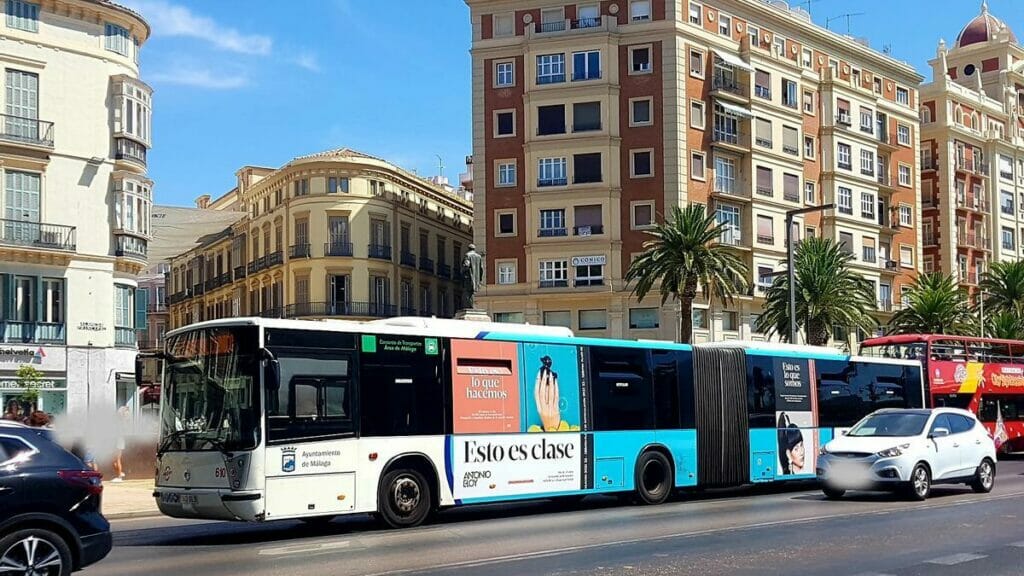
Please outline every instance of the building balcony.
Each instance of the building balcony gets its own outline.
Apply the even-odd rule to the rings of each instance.
[[[759,244],[774,245],[774,236],[757,234],[757,243]]]
[[[722,130],[717,128],[712,130],[711,141],[712,146],[727,150],[741,153],[750,151],[750,140],[748,135],[741,131]]]
[[[989,176],[989,168],[988,164],[970,159],[957,158],[955,162],[955,169],[958,171],[985,177]]]
[[[300,243],[291,246],[289,250],[289,258],[306,258],[310,257],[311,252],[309,243]]]
[[[605,282],[603,278],[578,278],[573,281],[573,287],[587,287],[604,286]]]
[[[894,188],[895,186],[891,177],[889,173],[878,173],[876,176],[876,181],[878,184],[880,186],[888,188]]]
[[[566,228],[562,227],[560,228],[542,228],[538,230],[538,237],[544,238],[547,237],[563,237],[568,235]]]
[[[899,271],[899,263],[894,260],[890,260],[883,256],[879,261],[879,265],[882,270],[886,272],[895,273]]]
[[[400,253],[400,264],[406,266],[414,268],[416,267],[417,262],[415,254],[403,250]]]
[[[566,20],[558,20],[560,21],[544,22],[538,23],[537,32],[540,33],[562,32],[567,29]]]
[[[581,18],[573,20],[563,20],[544,22],[537,22],[526,28],[528,35],[542,38],[555,37],[562,35],[599,32],[606,32],[618,30],[616,17],[608,18],[600,15],[595,17]]]
[[[977,212],[984,214],[989,213],[989,204],[985,198],[974,197],[969,195],[965,197],[957,197],[956,202],[957,209],[960,209]]]
[[[939,169],[939,163],[936,159],[929,160],[931,161],[921,163],[921,171],[931,171]]]
[[[844,126],[848,128],[852,126],[852,117],[848,114],[840,113],[835,116],[835,124]]]
[[[894,308],[893,303],[891,299],[879,299],[877,302],[877,310],[883,312],[893,312]]]
[[[136,332],[133,328],[115,327],[115,347],[134,348],[137,346],[137,339]]]
[[[975,232],[967,232],[958,234],[958,245],[983,250],[990,250],[990,245],[987,237],[981,235]]]
[[[437,275],[441,278],[450,279],[452,275],[452,269],[451,265],[444,263],[438,263],[437,270]]]
[[[754,91],[754,95],[759,98],[767,100],[771,100],[771,91],[769,87],[760,85],[755,85]]]
[[[147,156],[148,150],[146,146],[134,140],[127,138],[115,138],[115,151],[114,156],[115,160],[123,160],[137,165],[143,168],[147,167]]]
[[[747,87],[737,79],[723,74],[715,74],[712,79],[711,92],[711,96],[726,97],[730,97],[746,101],[748,97]]]
[[[25,321],[0,320],[0,335],[3,343],[11,344],[18,343],[43,343],[61,344],[65,343],[65,323],[52,323]]]
[[[218,287],[229,285],[232,283],[232,274],[228,271],[217,276],[216,281]]]
[[[773,197],[773,188],[770,186],[757,185],[755,189],[757,194],[761,196],[769,197]]]
[[[311,302],[291,304],[277,309],[272,309],[265,312],[273,312],[276,317],[287,318],[320,317],[342,316],[349,317],[365,317],[384,318],[396,316],[398,311],[398,306],[390,304],[371,302]]]
[[[0,140],[6,142],[38,148],[52,149],[54,145],[53,132],[53,123],[36,119],[7,115],[0,115]]]
[[[267,256],[261,256],[252,261],[248,263],[247,270],[250,275],[257,273],[261,271],[266,268]]]
[[[235,280],[237,280],[245,278],[247,274],[247,269],[245,265],[241,265],[235,267],[233,271],[233,275]]]
[[[115,249],[115,256],[120,257],[131,257],[144,260],[147,258],[148,250],[148,242],[144,239],[128,235],[118,235],[114,237],[116,242]]]
[[[353,256],[353,246],[351,242],[339,241],[330,242],[324,244],[324,255],[328,257],[349,257]]]
[[[392,260],[392,249],[390,245],[380,244],[368,244],[368,258],[387,260]]]
[[[604,227],[600,224],[595,225],[577,226],[573,228],[573,234],[576,236],[585,236],[600,235],[604,234]]]
[[[923,235],[923,244],[926,246],[934,246],[938,245],[937,237],[933,234],[929,235]]]
[[[71,252],[76,252],[76,227],[18,220],[0,219],[0,245],[24,247],[46,250],[55,250]]]
[[[278,250],[278,251],[271,253],[266,256],[266,260],[265,267],[268,268],[279,265],[283,263],[283,255],[282,251]]]
[[[718,236],[718,244],[726,246],[739,247],[744,246],[742,234],[737,230],[727,230]]]
[[[201,295],[205,294],[205,287],[204,283],[200,282],[193,285],[190,293],[194,296]]]
[[[565,177],[560,177],[556,178],[544,178],[538,179],[537,187],[545,187],[566,186],[568,183],[568,179]]]
[[[204,282],[204,289],[207,293],[219,287],[216,276],[213,278],[209,279]]]
[[[433,273],[435,269],[435,265],[433,260],[422,255],[419,259],[419,269],[426,272]]]

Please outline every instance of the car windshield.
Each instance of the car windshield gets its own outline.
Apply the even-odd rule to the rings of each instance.
[[[259,434],[257,379],[259,362],[257,355],[257,327],[223,327],[195,330],[178,335],[168,340],[162,401],[160,451],[209,450],[241,450],[255,448]]]
[[[920,434],[928,420],[929,415],[925,413],[882,413],[870,415],[863,419],[848,432],[847,436],[860,437],[894,437],[915,436]]]

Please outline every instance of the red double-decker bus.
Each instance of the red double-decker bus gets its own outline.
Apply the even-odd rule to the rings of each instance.
[[[992,435],[1001,452],[1024,451],[1024,341],[1018,341],[946,335],[919,335],[915,334],[873,338],[862,341],[861,354],[867,356],[920,360],[924,368],[926,395],[932,407],[946,406],[966,409],[975,413]]]

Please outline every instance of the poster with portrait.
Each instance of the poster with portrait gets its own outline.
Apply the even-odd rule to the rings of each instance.
[[[581,390],[577,347],[568,345],[552,345],[528,343],[524,345],[522,370],[523,392],[523,432],[560,432],[579,431],[581,424]]]
[[[518,343],[476,340],[451,340],[452,357],[453,431],[457,434],[515,433],[521,431],[521,413]]]
[[[816,424],[814,416],[813,361],[805,359],[775,359],[773,368],[775,385],[776,416],[778,441],[777,476],[791,476],[815,474],[817,438]]]

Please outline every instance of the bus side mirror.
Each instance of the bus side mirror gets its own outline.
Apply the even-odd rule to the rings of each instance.
[[[280,387],[280,363],[269,349],[264,348],[261,355],[264,362],[264,385],[267,390],[276,392]]]

